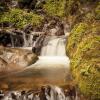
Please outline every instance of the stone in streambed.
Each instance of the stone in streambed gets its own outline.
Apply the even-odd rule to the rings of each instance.
[[[16,48],[12,48],[0,47],[0,57],[4,59],[7,63],[13,63],[19,65],[20,66],[24,66],[22,67],[28,66],[36,62],[38,58],[37,56],[30,51]]]

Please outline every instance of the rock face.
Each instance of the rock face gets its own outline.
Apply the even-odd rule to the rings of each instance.
[[[100,29],[99,25],[100,26],[98,22],[95,22],[91,24],[84,22],[86,23],[80,23],[78,24],[73,28],[69,37],[68,40],[67,49],[66,47],[67,53],[68,53],[71,60],[71,68],[73,76],[75,79],[79,87],[81,92],[85,94],[86,96],[90,97],[90,100],[96,100],[100,99],[100,68],[100,33],[99,35]]]
[[[0,47],[0,57],[5,60],[5,62],[9,63],[8,64],[12,63],[16,64],[20,66],[23,66],[24,67],[29,65],[35,62],[38,58],[37,56],[30,51],[26,50],[19,49],[15,48],[10,48]]]

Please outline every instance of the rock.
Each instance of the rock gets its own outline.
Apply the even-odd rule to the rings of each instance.
[[[0,57],[0,73],[1,77],[3,75],[9,74],[7,73],[17,71],[22,69],[23,67],[18,65],[14,63],[8,63],[3,59]]]
[[[1,72],[8,69],[7,66],[8,64],[4,59],[0,58],[0,72]]]
[[[4,29],[0,29],[0,45],[1,45],[9,47],[14,47],[14,46],[18,47],[22,47],[24,45],[23,32],[24,31],[14,29],[4,30],[6,29],[2,30]]]
[[[20,66],[24,66],[23,67],[30,65],[35,62],[37,62],[35,61],[39,58],[37,56],[30,51],[16,48],[10,48],[0,47],[0,57],[3,58],[9,65],[11,63],[16,64]]]

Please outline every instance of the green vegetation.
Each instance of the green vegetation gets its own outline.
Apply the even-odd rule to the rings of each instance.
[[[48,15],[52,16],[56,16],[63,17],[65,14],[65,8],[66,0],[47,0],[46,3],[43,8],[44,8],[44,9],[47,13]]]
[[[51,16],[57,16],[61,18],[66,17],[71,14],[76,13],[77,8],[78,10],[79,2],[78,1],[80,0],[47,0],[46,3],[43,8],[44,10],[44,12],[45,10],[47,14]]]
[[[100,84],[99,86],[100,80],[99,81],[100,75],[100,61],[99,63],[100,58],[99,53],[100,55],[100,34],[99,36],[100,29],[98,21],[91,24],[92,23],[88,23],[84,22],[86,23],[80,23],[75,26],[71,32],[71,34],[69,38],[68,39],[68,44],[66,48],[67,51],[70,56],[71,60],[71,68],[73,76],[75,79],[79,87],[81,92],[85,94],[87,96],[92,98],[92,100],[96,100],[100,99],[100,94],[99,89],[100,91]]]
[[[3,12],[5,13],[1,16],[0,20],[0,24],[1,23],[5,22],[13,24],[14,27],[18,28],[22,28],[26,25],[30,24],[34,25],[38,25],[41,24],[41,23],[43,19],[43,17],[39,15],[35,14],[31,12],[27,13],[29,12],[23,10],[14,8],[14,9],[9,10],[8,12]]]
[[[73,77],[75,80],[80,90],[85,96],[89,97],[90,100],[99,100],[100,98],[100,78],[100,42],[100,34],[99,36],[100,30],[100,22],[99,24],[100,16],[100,3],[96,1],[91,0],[85,1],[87,0],[77,0],[78,7],[79,9],[77,10],[76,8],[76,14],[74,13],[73,15],[72,12],[71,14],[73,6],[72,8],[73,2],[76,0],[69,0],[69,9],[67,9],[68,14],[69,13],[67,17],[69,22],[72,23],[69,25],[73,26],[71,28],[71,32],[67,42],[66,51],[69,56],[71,60],[71,69]],[[71,5],[70,3],[71,1]]]
[[[68,52],[70,53],[70,57],[72,55],[73,57],[73,54],[75,51],[77,47],[78,43],[80,43],[81,39],[82,41],[83,35],[84,37],[86,33],[84,32],[88,29],[88,25],[85,23],[80,23],[78,24],[73,28],[71,32],[71,36],[69,37],[72,37],[68,39],[70,40],[68,40],[70,44],[67,45]],[[72,54],[71,55],[71,53],[72,53]]]

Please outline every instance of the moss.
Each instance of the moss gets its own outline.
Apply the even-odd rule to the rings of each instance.
[[[12,9],[10,10],[8,11],[10,12],[6,12],[2,15],[0,19],[0,23],[7,22],[12,23],[14,27],[18,28],[22,28],[26,25],[28,24],[37,25],[41,24],[41,23],[43,19],[43,17],[39,15],[35,14],[31,12],[27,13],[29,12],[19,9]]]
[[[44,8],[44,9],[47,13],[48,15],[52,16],[56,16],[63,17],[65,13],[64,11],[65,9],[66,0],[47,0],[46,3],[43,8]]]
[[[71,34],[68,39],[67,50],[68,54],[69,53],[71,61],[71,66],[72,74],[76,81],[79,87],[81,92],[85,95],[92,98],[89,99],[94,100],[99,100],[100,98],[100,80],[99,81],[100,77],[100,55],[100,34],[99,36],[100,28],[98,22],[94,21],[96,22],[92,22],[92,24],[82,23],[77,24],[73,29],[72,28]]]
[[[69,53],[72,53],[70,52],[74,53],[75,49],[76,49],[78,44],[81,40],[83,36],[85,36],[86,33],[85,32],[88,28],[88,24],[84,23],[80,23],[80,24],[75,25],[72,31],[71,30],[71,34],[69,38],[68,37],[68,42],[67,49]],[[73,50],[74,48],[74,52]],[[72,54],[70,54],[70,55],[71,55]]]

